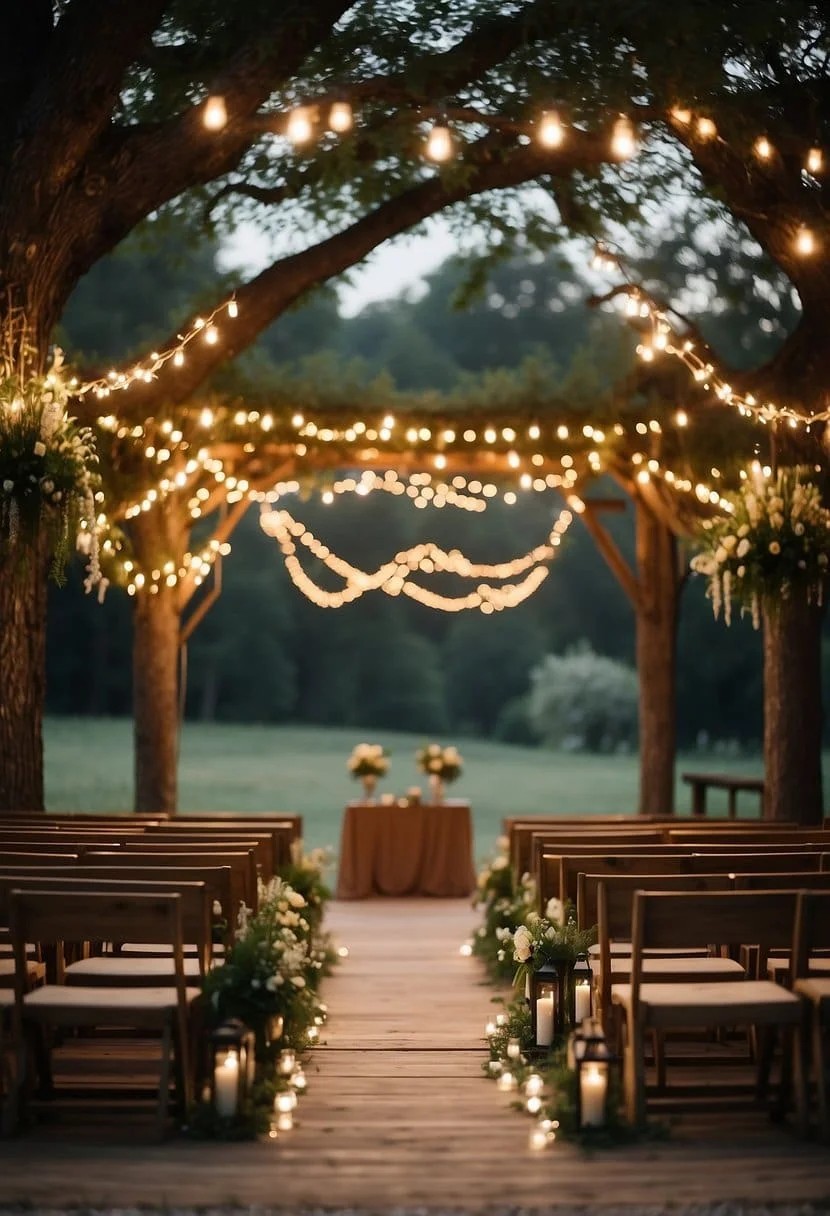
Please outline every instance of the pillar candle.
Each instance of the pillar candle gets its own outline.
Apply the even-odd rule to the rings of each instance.
[[[218,1059],[215,1067],[214,1078],[215,1107],[217,1115],[224,1118],[232,1118],[237,1112],[239,1068],[239,1059],[236,1051],[229,1051],[222,1058]]]
[[[536,1001],[536,1042],[537,1046],[549,1047],[553,1040],[554,1012],[554,995],[552,991],[550,994],[541,996]]]
[[[591,993],[589,981],[578,981],[575,987],[575,1022],[578,1025],[586,1018],[591,1016]]]
[[[607,1081],[607,1074],[596,1065],[587,1065],[580,1070],[580,1120],[583,1127],[602,1127],[605,1120],[605,1112]]]

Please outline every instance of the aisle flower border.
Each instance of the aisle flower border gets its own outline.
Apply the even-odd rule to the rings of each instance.
[[[263,1134],[277,1137],[275,1104],[279,1093],[299,1095],[306,1089],[305,1067],[309,1052],[319,1041],[328,1011],[318,992],[320,980],[331,973],[338,956],[329,935],[323,930],[324,909],[331,894],[323,878],[331,857],[327,850],[316,850],[307,856],[297,849],[290,864],[268,883],[259,885],[259,905],[256,914],[243,904],[224,961],[207,974],[203,989],[206,1022],[209,1029],[231,1018],[239,1018],[255,1035],[257,1077],[246,1109],[229,1119],[217,1116],[207,1093],[190,1114],[188,1129],[194,1137],[230,1140],[251,1139]],[[280,1069],[280,1055],[287,1049],[294,1051],[297,1065],[287,1075]],[[279,1019],[282,1033],[271,1035],[269,1028]]]

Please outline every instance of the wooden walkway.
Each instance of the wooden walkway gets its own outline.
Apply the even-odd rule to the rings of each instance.
[[[492,1015],[491,993],[475,960],[460,957],[458,949],[475,922],[467,901],[376,901],[332,906],[331,927],[352,954],[326,987],[331,1016],[324,1045],[315,1051],[296,1129],[274,1142],[219,1145],[175,1140],[159,1145],[140,1140],[149,1133],[119,1114],[95,1140],[61,1119],[0,1147],[0,1204],[28,1203],[61,1209],[76,1204],[103,1206],[236,1206],[342,1208],[367,1211],[386,1207],[477,1210],[492,1208],[646,1205],[650,1207],[736,1200],[759,1204],[826,1200],[830,1192],[830,1152],[798,1141],[786,1127],[772,1126],[763,1113],[684,1114],[671,1139],[585,1156],[574,1146],[558,1142],[541,1154],[528,1150],[530,1119],[510,1109],[510,1099],[481,1077],[483,1023]]]

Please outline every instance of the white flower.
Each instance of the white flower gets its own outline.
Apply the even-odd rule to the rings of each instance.
[[[306,982],[303,976],[299,975],[295,975],[290,977],[291,981],[297,989],[302,989],[306,986]]]
[[[529,931],[526,926],[520,925],[514,933],[513,939],[514,957],[519,962],[525,962],[530,958],[532,951],[532,939]]]
[[[499,871],[508,867],[509,863],[508,858],[503,856],[498,856],[493,861],[491,865],[491,871]]]
[[[46,447],[44,443],[40,441],[36,441],[33,448],[34,455],[38,457],[43,457],[46,453]]]
[[[805,531],[804,525],[799,522],[794,524],[794,533],[798,536],[803,536]]]
[[[739,558],[743,558],[750,550],[751,546],[749,541],[744,536],[737,545],[736,556]]]
[[[14,482],[8,478],[3,481],[3,491],[10,494],[14,487]]]
[[[781,551],[781,547],[780,543],[776,541],[771,541],[768,547],[770,553],[774,555],[779,555]]]
[[[302,908],[306,906],[306,901],[304,897],[292,889],[287,890],[287,896],[289,904],[294,908]]]
[[[556,898],[551,898],[548,902],[546,908],[545,915],[548,920],[560,925],[562,924],[564,911],[562,901]]]
[[[736,546],[737,542],[737,538],[731,535],[727,535],[722,540],[722,546],[726,552],[731,552]]]
[[[737,530],[737,536],[742,539],[748,535],[750,530],[749,525],[743,523]]]

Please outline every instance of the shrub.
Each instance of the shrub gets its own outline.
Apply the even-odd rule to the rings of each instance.
[[[597,753],[633,748],[637,737],[638,681],[636,672],[624,663],[595,653],[586,641],[561,656],[549,655],[531,672],[531,688],[528,704],[528,719],[546,745]]]

